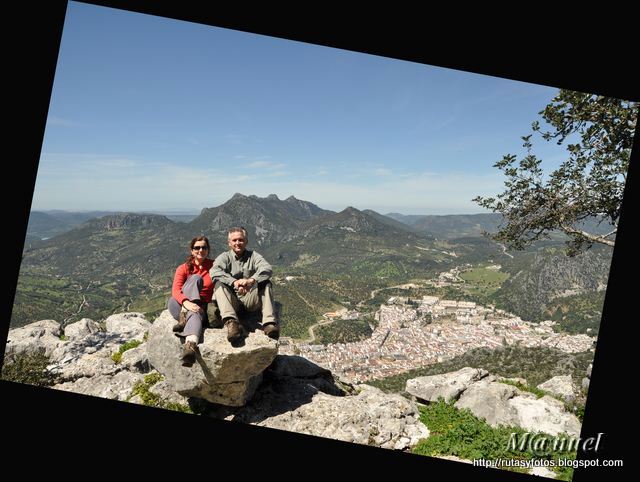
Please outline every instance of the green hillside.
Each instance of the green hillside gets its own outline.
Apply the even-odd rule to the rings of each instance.
[[[232,225],[244,225],[249,233],[249,247],[262,253],[274,266],[274,288],[285,335],[301,338],[308,337],[308,328],[319,320],[323,313],[343,307],[356,308],[368,317],[390,296],[401,293],[393,288],[373,291],[412,282],[420,287],[404,295],[415,298],[430,294],[448,298],[496,305],[529,320],[557,319],[562,327],[575,332],[597,328],[601,308],[602,290],[606,283],[610,258],[610,251],[593,249],[582,257],[568,258],[550,240],[524,252],[505,253],[502,247],[484,237],[467,237],[445,240],[436,240],[414,228],[374,212],[348,208],[338,213],[321,209],[314,204],[291,197],[283,201],[272,195],[265,198],[237,194],[219,207],[203,209],[200,215],[188,222],[175,222],[162,215],[121,213],[90,220],[64,233],[43,241],[34,240],[25,246],[11,326],[18,326],[42,319],[72,322],[83,317],[102,319],[117,311],[142,311],[153,317],[165,308],[175,269],[188,255],[188,242],[193,236],[204,233],[211,239],[213,257],[226,249],[226,228]],[[450,269],[470,265],[471,269],[461,272],[464,282],[442,287],[428,287],[425,282]],[[456,228],[454,216],[446,219],[447,227]],[[461,231],[470,221],[465,217],[459,219]]]

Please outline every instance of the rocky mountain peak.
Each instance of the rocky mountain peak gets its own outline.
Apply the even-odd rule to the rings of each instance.
[[[369,215],[353,207],[349,206],[337,214],[334,218],[337,226],[347,226],[359,229],[369,229],[382,226],[379,222]]]
[[[247,196],[237,193],[224,203],[216,207],[203,210],[202,214],[184,227],[191,231],[212,233],[213,238],[218,237],[218,241],[224,243],[226,236],[226,230],[231,226],[244,226],[248,231],[249,239],[261,246],[277,243],[287,240],[299,232],[303,224],[310,220],[331,212],[323,210],[312,203],[290,197],[286,200],[281,200],[275,193],[262,198],[255,195]]]
[[[89,221],[82,226],[88,225],[97,228],[107,230],[132,228],[137,227],[143,227],[162,226],[173,223],[166,216],[153,214],[121,213],[117,213]]]

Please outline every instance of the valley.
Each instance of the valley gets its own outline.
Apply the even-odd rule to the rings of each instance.
[[[389,377],[419,368],[452,359],[469,351],[484,348],[493,349],[511,346],[530,348],[544,347],[556,349],[566,353],[588,352],[594,345],[595,337],[557,333],[553,329],[554,322],[530,323],[504,311],[478,305],[472,302],[460,302],[440,299],[434,296],[425,296],[412,306],[407,304],[407,299],[393,297],[376,312],[378,324],[370,336],[361,341],[344,343],[332,343],[327,345],[287,343],[280,349],[282,353],[300,355],[356,383]]]
[[[522,252],[510,252],[478,233],[496,223],[495,216],[430,217],[430,233],[370,210],[362,211],[349,207],[337,214],[293,197],[282,200],[273,195],[264,198],[237,194],[221,206],[203,209],[199,216],[187,222],[178,222],[161,215],[121,213],[90,219],[54,237],[25,245],[11,323],[12,328],[41,319],[55,319],[67,324],[84,317],[100,320],[121,311],[140,311],[152,318],[165,308],[176,266],[186,258],[188,242],[194,234],[204,233],[210,238],[213,256],[226,248],[226,226],[241,223],[249,230],[250,249],[256,249],[274,265],[274,290],[284,335],[296,340],[320,339],[324,345],[333,341],[354,342],[368,336],[378,326],[373,314],[392,296],[403,296],[419,301],[424,296],[491,305],[532,322],[555,320],[554,330],[596,335],[611,256],[607,249],[594,249],[573,259],[562,254],[561,241],[549,240]],[[324,314],[341,310],[358,313],[357,317],[329,323]]]

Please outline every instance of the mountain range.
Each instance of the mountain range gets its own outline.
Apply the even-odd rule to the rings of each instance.
[[[441,239],[449,239],[472,236],[480,236],[485,232],[495,232],[502,220],[501,214],[488,213],[465,215],[405,215],[397,213],[389,213],[385,216],[410,226],[418,232],[424,232]]]
[[[384,216],[410,226],[418,232],[429,234],[439,239],[452,239],[456,238],[480,236],[486,233],[493,233],[497,231],[503,220],[503,216],[498,213],[465,214],[449,215],[407,215],[396,213],[389,213]],[[593,216],[577,223],[575,227],[596,234],[606,234],[613,230],[613,226],[601,218]],[[566,236],[562,232],[554,231],[550,233],[551,240],[567,240]]]
[[[227,228],[236,225],[244,226],[248,232],[250,249],[256,249],[274,265],[274,283],[283,326],[291,336],[304,336],[308,327],[327,311],[352,306],[369,297],[372,290],[417,279],[428,279],[459,264],[485,262],[508,263],[514,255],[505,253],[502,247],[480,235],[480,230],[488,230],[498,222],[495,215],[481,215],[404,217],[400,215],[386,216],[370,210],[363,211],[350,207],[338,212],[324,210],[312,203],[291,196],[283,200],[272,194],[263,198],[238,193],[217,207],[203,209],[198,216],[187,222],[179,222],[158,214],[112,213],[88,220],[69,229],[69,220],[83,217],[59,216],[60,225],[48,224],[50,232],[65,226],[66,231],[43,241],[31,236],[25,244],[11,323],[14,327],[42,319],[55,319],[63,324],[85,317],[100,319],[119,311],[140,311],[155,315],[165,307],[175,269],[189,254],[188,243],[196,235],[205,234],[210,240],[212,258],[226,249]],[[606,274],[599,268],[597,278],[606,282]],[[43,219],[39,213],[32,218],[39,222]]]

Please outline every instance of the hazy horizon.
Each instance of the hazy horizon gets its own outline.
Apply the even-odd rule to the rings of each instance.
[[[228,199],[219,204],[194,208],[144,209],[110,209],[106,208],[94,209],[59,209],[55,208],[49,209],[32,209],[31,212],[43,212],[47,213],[56,212],[76,213],[105,212],[140,213],[160,214],[183,215],[199,215],[203,209],[219,207],[230,199]],[[465,215],[492,214],[488,211],[481,212],[461,213],[456,212],[448,213],[408,213],[397,211],[388,211],[384,212],[371,208],[366,207],[359,210],[372,210],[384,215],[393,214],[399,214],[408,216],[413,215],[430,215],[434,216]],[[333,209],[325,207],[309,199],[303,199],[293,196],[302,201],[310,202],[323,209],[340,212],[352,206],[347,206],[337,209]],[[290,196],[285,197],[275,194],[282,202]],[[239,193],[248,197],[256,195]],[[263,199],[267,196],[256,196]],[[273,192],[268,195],[274,195]]]

